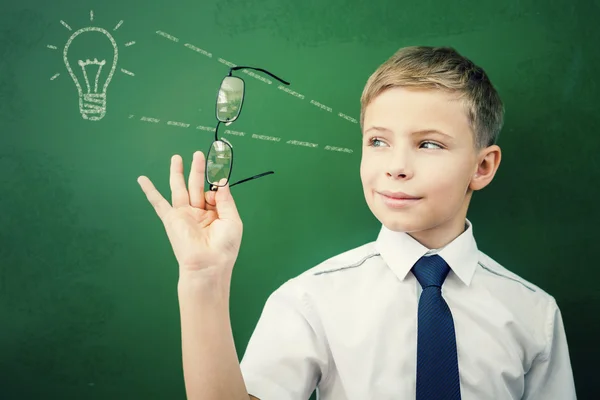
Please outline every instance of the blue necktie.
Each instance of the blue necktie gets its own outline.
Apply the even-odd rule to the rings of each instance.
[[[418,305],[417,373],[416,394],[416,400],[461,400],[455,333],[453,320],[451,312],[441,293],[441,287],[450,269],[447,263],[438,255],[421,257],[411,270],[423,288]]]

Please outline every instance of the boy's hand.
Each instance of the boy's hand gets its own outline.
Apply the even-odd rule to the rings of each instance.
[[[182,158],[178,155],[172,156],[170,171],[170,186],[172,194],[172,205],[161,195],[146,176],[139,176],[138,182],[163,223],[180,268],[180,273],[199,273],[221,271],[231,271],[239,252],[243,230],[243,226],[228,184],[214,192],[210,191],[204,192],[205,156],[199,151],[194,153],[187,190],[185,184]]]

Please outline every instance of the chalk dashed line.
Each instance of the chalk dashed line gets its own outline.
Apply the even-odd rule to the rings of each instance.
[[[189,43],[185,43],[184,46],[202,54],[212,59],[213,54]],[[243,70],[242,72],[263,82],[269,84],[274,83],[270,80],[249,70]],[[301,99],[305,99],[304,95],[289,89],[281,84],[277,88],[289,94]],[[331,113],[333,112],[333,109],[315,100],[311,100],[310,103],[316,106]],[[358,120],[343,113],[339,112],[338,116],[357,125]],[[169,34],[162,31],[157,31],[156,33],[178,43],[179,39]],[[230,67],[235,67],[235,64],[220,57],[216,59],[221,63]]]
[[[245,132],[230,130],[228,129],[224,131],[224,134],[229,134],[239,136],[245,136]]]
[[[359,122],[356,119],[349,116],[340,112],[339,111],[338,116],[344,119],[354,123],[356,124]]]
[[[257,74],[251,71],[247,70],[242,70],[242,72],[259,80],[270,85],[271,83],[272,85],[272,81]]]
[[[175,42],[179,42],[179,39],[169,34],[159,30],[160,31],[156,31],[157,34],[162,36]]]
[[[57,47],[53,45],[47,45],[47,48],[55,50],[57,49]]]
[[[310,147],[314,148],[318,147],[318,144],[314,143],[307,142],[295,140],[290,140],[286,142],[286,144],[290,144],[300,146]]]
[[[121,20],[113,29],[115,31],[123,24],[123,20]]]
[[[285,144],[310,148],[314,149],[319,147],[319,144],[310,142],[295,140],[288,140]],[[259,134],[251,134],[252,139],[276,142],[282,142],[282,138]],[[351,154],[355,151],[351,149],[328,145],[322,149],[329,151],[341,153]],[[238,131],[228,129],[223,132],[227,135],[246,136],[246,132]],[[189,124],[177,121],[167,121],[168,125],[187,128],[191,125]],[[143,116],[139,119],[142,121],[154,123],[159,123],[161,119]],[[214,132],[215,128],[207,126],[199,125],[196,129],[210,132]],[[128,119],[132,119],[134,115],[130,114]],[[221,140],[227,141],[227,139],[223,137]]]
[[[137,42],[133,41],[129,41],[131,42],[125,43],[125,46],[128,47],[133,45]]]
[[[68,29],[68,30],[72,31],[72,29],[67,23],[62,20],[60,20],[60,23]]]
[[[123,68],[121,68],[121,72],[125,73],[126,74],[131,76],[135,76],[135,74],[134,73]]]
[[[212,53],[206,51],[188,43],[185,43],[184,46],[204,55],[210,58],[212,58]]]
[[[314,100],[311,100],[310,103],[316,106],[329,112],[332,112],[332,108],[324,105]]]
[[[328,145],[324,147],[324,150],[334,151],[348,153],[353,153],[353,151],[352,149],[336,147],[337,146],[330,146]]]
[[[311,148],[317,148],[320,146],[316,143],[294,140],[287,140],[286,144]],[[328,145],[323,150],[352,154],[354,150],[347,148]],[[306,99],[304,95],[289,89],[282,85],[278,85],[278,89],[288,94],[303,100]],[[281,138],[264,135],[252,134],[252,139],[281,142]],[[208,57],[212,58],[213,54],[186,42],[184,46]],[[272,84],[272,81],[250,71],[244,70],[244,73],[268,84]],[[163,31],[156,31],[157,34],[175,42],[179,42],[179,38],[173,36]],[[311,100],[310,103],[322,109],[332,113],[333,109],[315,100]],[[168,125],[188,128],[191,124],[175,121],[167,121]],[[246,136],[245,132],[238,131],[227,129],[224,134],[240,136]],[[356,119],[340,112],[339,111],[338,116],[346,120],[355,123],[359,123]],[[216,59],[221,63],[230,67],[235,67],[236,64],[219,57]],[[199,125],[196,129],[210,132],[214,132],[216,128]],[[159,119],[147,117],[141,117],[140,120],[155,123],[159,123]],[[121,69],[123,72],[128,73],[133,76],[133,74],[128,71]],[[125,45],[128,46],[136,43],[130,42]],[[114,29],[118,28],[123,21],[121,21]],[[134,117],[131,114],[130,118]]]
[[[278,85],[278,89],[279,89],[285,92],[298,98],[303,99],[305,98],[305,96],[301,94],[289,89],[283,85],[279,84],[281,85]]]
[[[57,78],[60,74],[61,73],[57,73],[50,78],[51,81]]]
[[[180,127],[187,128],[191,125],[182,122],[174,121],[168,121],[167,124],[169,125],[176,126]]]
[[[280,142],[281,140],[281,138],[268,136],[266,135],[252,134],[252,138],[255,139],[270,141]]]
[[[189,43],[185,43],[184,46],[202,54],[212,59],[213,54],[205,50],[199,48]],[[243,70],[242,72],[268,84],[272,84],[272,81],[249,70]],[[301,99],[305,99],[304,95],[289,89],[281,84],[277,88],[289,94]],[[310,103],[322,109],[332,113],[333,109],[315,100],[311,100]],[[340,112],[339,111],[338,116],[346,120],[356,124],[358,123],[357,119]],[[179,39],[169,34],[162,31],[155,32],[178,43]],[[230,67],[235,67],[235,64],[220,57],[216,59],[221,63]]]
[[[230,67],[235,67],[236,65],[232,63],[221,58],[218,58],[218,61]]]

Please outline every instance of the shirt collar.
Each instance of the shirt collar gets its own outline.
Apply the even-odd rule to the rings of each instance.
[[[389,230],[383,224],[376,241],[375,246],[382,258],[400,280],[404,280],[406,276],[413,266],[422,256],[436,254],[442,257],[462,282],[469,286],[477,266],[479,253],[474,237],[472,223],[466,218],[466,230],[447,245],[440,249],[429,249],[404,232],[397,232]]]

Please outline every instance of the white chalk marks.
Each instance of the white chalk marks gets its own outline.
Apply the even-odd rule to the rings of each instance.
[[[252,133],[252,138],[255,139],[270,141],[279,142],[281,141],[281,138],[268,136],[267,135],[253,134]]]
[[[116,42],[110,33],[103,28],[93,27],[86,27],[78,30],[69,38],[63,52],[63,59],[68,71],[74,82],[77,88],[79,99],[79,110],[82,117],[87,120],[96,121],[101,119],[105,116],[107,99],[106,95],[108,86],[111,81],[117,65],[118,57],[118,50]],[[70,60],[69,53],[69,49],[73,41],[84,34],[89,35],[91,31],[105,35],[109,41],[113,49],[111,59],[108,61],[100,56],[101,60],[97,60],[96,56],[93,60],[87,59],[86,60],[78,59],[75,63],[82,69],[75,72],[73,69],[72,63],[74,59]],[[93,86],[88,75],[88,69],[97,71],[94,77]],[[85,83],[85,89],[81,86]],[[108,64],[107,69],[103,67]],[[102,73],[108,70],[107,74]]]
[[[135,74],[134,73],[123,68],[119,69],[124,73],[131,76],[135,76]]]
[[[170,125],[184,128],[188,128],[190,125],[191,124],[175,121],[167,121],[167,124]]]
[[[178,42],[179,40],[179,39],[165,32],[158,30],[160,31],[156,31],[157,34],[175,42]]]
[[[305,148],[316,149],[320,148],[319,144],[312,142],[297,140],[288,140],[284,142],[282,138],[257,133],[247,134],[247,132],[229,129],[220,131],[220,138],[224,140],[226,136],[232,136],[245,137],[257,140],[296,146]],[[180,128],[190,128],[206,132],[211,134],[215,132],[215,127],[210,126],[200,125],[193,127],[188,123],[174,120],[166,120],[165,125]],[[327,151],[350,154],[354,152],[352,149],[328,145],[322,148]],[[140,117],[140,121],[156,124],[160,123],[162,119],[146,116]],[[133,119],[133,114],[130,114],[129,119]]]
[[[262,134],[256,133],[247,134],[246,132],[230,129],[222,129],[219,136],[222,140],[226,140],[226,137],[231,136],[245,137],[249,139],[281,144],[289,145],[311,149],[321,149],[332,152],[351,154],[355,151],[351,149],[337,146],[329,145],[322,147],[317,143],[294,139],[286,141],[280,137],[270,136]],[[183,46],[188,49],[214,60],[228,67],[236,67],[236,64],[221,57],[216,56],[211,52],[196,45],[184,42]],[[193,127],[188,123],[172,120],[166,120],[165,125],[178,129],[186,129],[190,128],[199,131],[203,131],[203,134],[210,134],[215,132],[215,128],[211,126],[200,125]],[[277,89],[286,94],[301,100],[308,99],[305,95],[297,92],[283,85],[278,84]],[[241,72],[268,85],[272,85],[273,81],[251,70],[242,70]],[[161,30],[157,30],[156,34],[175,43],[180,43],[180,38]],[[332,107],[327,106],[311,98],[310,103],[311,104],[334,115],[334,111]],[[349,116],[341,112],[336,112],[337,116],[347,121],[354,123],[359,123],[356,119]],[[145,122],[157,124],[161,122],[162,119],[144,116],[139,119]]]
[[[211,58],[215,58],[220,63],[230,67],[238,66],[236,64],[220,57],[215,57],[213,53],[189,43],[183,44],[187,48]],[[283,92],[302,100],[303,100],[307,97],[303,94],[299,93],[281,84],[278,84],[277,88]],[[242,70],[241,72],[258,80],[264,83],[271,85],[274,82],[265,77],[250,70]],[[318,101],[311,98],[310,104],[328,112],[334,114],[333,108],[325,105]],[[358,120],[344,113],[338,111],[336,115],[341,118],[354,124],[358,124]],[[179,38],[160,30],[155,33],[174,42],[179,42]]]
[[[353,153],[353,151],[352,149],[336,147],[337,146],[330,146],[328,145],[324,148],[325,150],[334,151],[348,153]]]
[[[139,119],[142,121],[154,123],[159,123],[160,121],[160,119],[153,118],[144,116],[143,116]]]
[[[218,58],[218,61],[230,67],[235,67],[236,65],[232,63],[221,58]]]
[[[184,44],[184,46],[188,48],[204,55],[210,58],[212,58],[212,53],[207,52],[207,51],[197,47],[188,43]]]
[[[255,73],[250,70],[242,70],[242,72],[252,77],[270,85],[271,83],[272,85],[272,81],[260,75]]]
[[[349,121],[354,123],[356,124],[359,122],[356,119],[344,114],[340,112],[339,114],[338,112],[338,116]]]
[[[226,129],[224,132],[224,134],[229,135],[241,136],[245,136],[247,134],[244,132],[234,130]]]
[[[133,45],[137,42],[133,41],[129,41],[131,42],[125,43],[125,46],[128,47]]]
[[[115,31],[122,25],[124,21],[122,20],[120,21],[119,21],[117,25],[113,28],[113,31]]]
[[[70,31],[72,31],[72,29],[67,23],[62,20],[60,20],[60,23],[66,28]]]
[[[305,98],[305,96],[301,94],[287,88],[287,87],[280,84],[278,87],[278,89],[279,89],[298,98],[303,99]]]
[[[316,106],[329,112],[332,112],[332,108],[324,105],[314,100],[311,100],[310,103]]]
[[[309,142],[294,140],[289,140],[285,143],[299,146],[301,146],[314,148],[318,147],[318,144]]]
[[[117,44],[114,38],[106,29],[95,26],[89,26],[76,30],[68,39],[63,50],[63,62],[77,89],[79,104],[79,111],[83,119],[91,121],[101,120],[106,114],[107,106],[107,89],[112,80],[117,67],[119,57]],[[60,20],[61,24],[70,31],[74,30],[65,21]],[[122,72],[130,76],[136,76],[133,72],[120,68]],[[78,45],[77,51],[70,51],[74,42]],[[94,11],[90,10],[90,21],[94,21]],[[50,78],[51,81],[55,80],[61,73],[57,73]],[[51,45],[45,46],[53,50],[57,50],[57,46]],[[122,24],[122,19],[113,30],[117,30]],[[131,41],[126,46],[136,43]],[[102,43],[106,43],[103,50]],[[83,51],[87,56],[82,56]],[[97,42],[100,36],[100,43]]]

